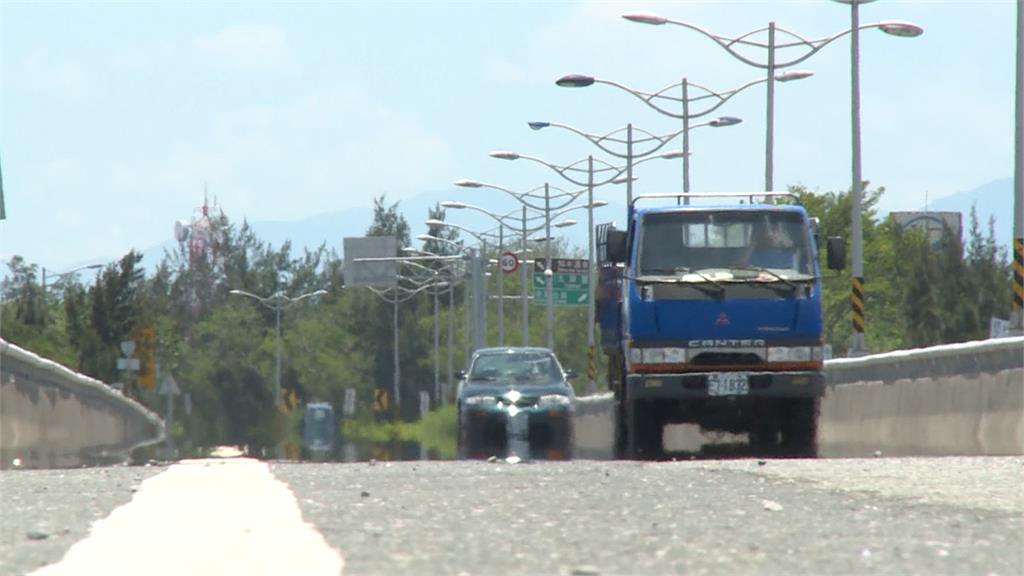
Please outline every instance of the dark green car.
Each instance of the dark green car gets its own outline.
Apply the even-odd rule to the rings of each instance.
[[[573,419],[574,390],[566,380],[575,376],[572,371],[564,371],[554,354],[546,348],[517,347],[481,349],[474,353],[469,370],[460,383],[457,394],[459,447],[461,457],[474,458],[521,456],[551,459],[568,459],[572,457],[574,440]]]

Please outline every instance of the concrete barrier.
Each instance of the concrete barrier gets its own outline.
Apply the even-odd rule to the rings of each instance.
[[[829,386],[822,404],[819,423],[819,453],[826,457],[857,457],[877,454],[902,456],[971,455],[1024,455],[1024,337],[987,340],[828,361],[824,364]],[[606,394],[578,398],[576,413],[577,455],[581,458],[611,458],[614,427],[612,395]],[[664,441],[667,450],[696,450],[700,443],[724,440],[702,436],[694,425],[667,426]],[[735,443],[736,436],[723,439]]]
[[[880,452],[885,455],[903,456],[974,455],[1024,455],[1024,338],[1017,337],[955,344],[848,359],[836,359],[825,364],[829,388],[822,405],[819,433],[820,452],[824,456],[864,456]]]
[[[123,462],[132,449],[162,441],[164,433],[163,422],[158,416],[104,383],[75,372],[61,365],[0,339],[0,468],[54,468]]]

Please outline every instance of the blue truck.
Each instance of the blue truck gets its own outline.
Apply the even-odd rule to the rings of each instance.
[[[616,398],[616,452],[620,457],[655,458],[663,454],[662,430],[667,423],[697,423],[704,430],[748,435],[752,447],[799,456],[816,456],[817,414],[824,390],[822,297],[819,266],[817,222],[809,217],[795,195],[784,193],[686,194],[692,204],[679,205],[681,194],[638,195],[628,207],[628,224],[624,231],[605,225],[598,230],[598,275],[597,311],[603,350],[607,358],[609,385]],[[827,268],[842,269],[846,259],[842,238],[827,238]]]

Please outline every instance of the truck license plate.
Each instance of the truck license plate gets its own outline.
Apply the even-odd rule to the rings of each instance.
[[[715,396],[747,395],[749,391],[748,373],[713,373],[708,375],[708,396]]]

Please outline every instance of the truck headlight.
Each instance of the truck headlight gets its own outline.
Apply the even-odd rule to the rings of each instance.
[[[639,364],[643,362],[642,350],[638,348],[631,347],[629,351],[629,360],[631,364]]]
[[[566,395],[558,394],[547,394],[539,397],[538,402],[538,407],[543,408],[553,408],[569,406],[571,402],[570,398]]]
[[[820,361],[822,357],[822,352],[821,347],[798,346],[796,347],[769,347],[767,353],[767,358],[768,362],[799,362]]]

